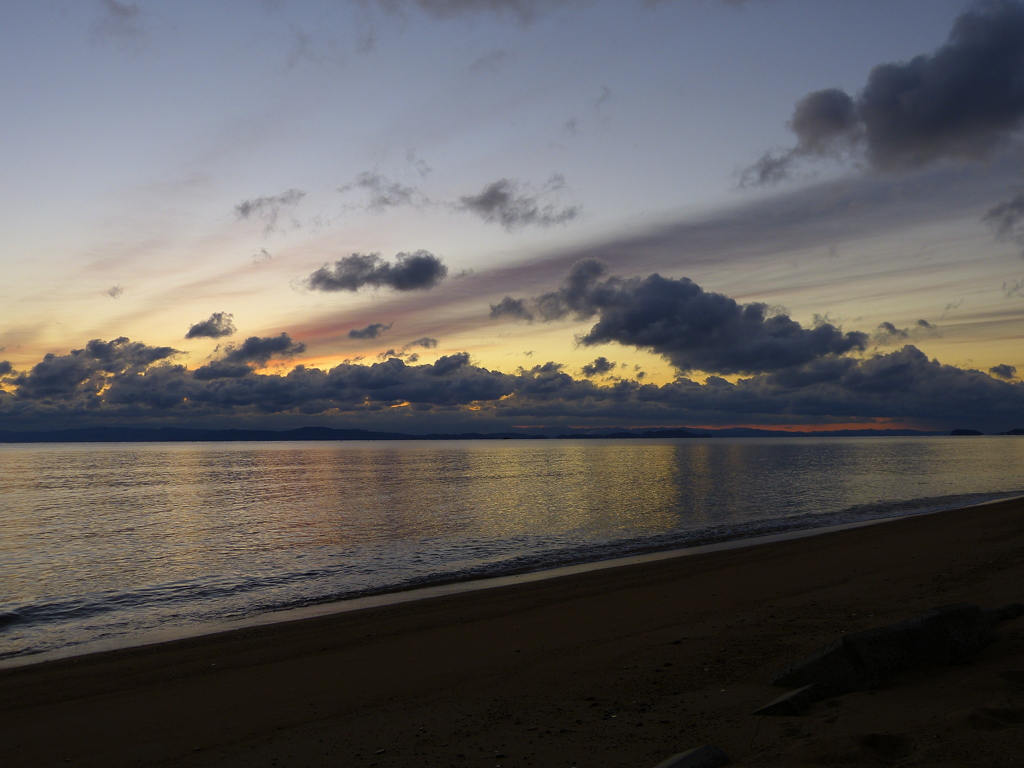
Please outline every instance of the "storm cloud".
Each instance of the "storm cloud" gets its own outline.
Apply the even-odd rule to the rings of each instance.
[[[865,349],[868,337],[862,332],[845,332],[826,322],[807,329],[783,313],[772,313],[764,303],[741,304],[724,295],[707,291],[687,278],[674,279],[655,274],[640,279],[606,276],[607,266],[597,259],[585,259],[574,265],[562,287],[531,300],[529,314],[547,321],[570,317],[581,320],[597,317],[597,323],[578,341],[589,346],[613,342],[651,351],[664,357],[681,373],[695,370],[726,374],[767,372],[798,366],[816,359]],[[505,307],[519,306],[513,298]]]
[[[185,335],[185,339],[204,338],[217,339],[233,335],[237,330],[233,322],[233,314],[222,312],[215,312],[207,319],[191,325]]]
[[[395,257],[394,263],[384,260],[379,253],[362,254],[354,253],[335,262],[332,268],[325,265],[311,274],[305,282],[311,290],[332,292],[343,291],[355,292],[364,287],[389,288],[398,291],[425,290],[435,287],[447,276],[448,270],[440,258],[425,250],[420,250],[413,253],[399,252]]]
[[[524,183],[504,178],[487,185],[479,194],[461,196],[457,208],[479,215],[486,222],[499,224],[509,232],[527,226],[547,227],[566,223],[576,218],[580,211],[579,205],[565,206],[554,199],[565,186],[564,178],[557,174],[551,177],[538,191]]]
[[[1024,5],[1014,0],[986,0],[975,4],[956,19],[947,42],[932,54],[918,55],[909,61],[875,66],[861,92],[854,98],[841,89],[831,88],[810,93],[798,102],[788,126],[797,136],[796,146],[781,153],[768,153],[745,172],[743,181],[756,184],[776,181],[786,176],[799,159],[840,155],[856,148],[874,170],[892,171],[912,169],[940,160],[984,160],[1009,142],[1018,139],[1024,119]]]

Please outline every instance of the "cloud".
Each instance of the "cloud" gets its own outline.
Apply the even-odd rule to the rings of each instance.
[[[193,377],[199,380],[242,378],[252,373],[255,367],[263,367],[272,359],[289,359],[305,351],[306,347],[305,343],[293,341],[287,333],[283,332],[277,336],[267,337],[248,337],[241,345],[229,344],[225,347],[222,357],[207,364],[193,371]]]
[[[291,358],[305,351],[306,345],[301,342],[293,342],[289,334],[282,332],[276,337],[249,337],[240,345],[228,345],[224,358],[227,362],[250,362],[264,365],[272,358]]]
[[[279,218],[284,210],[296,206],[306,196],[306,192],[296,189],[290,189],[282,193],[272,196],[266,196],[245,200],[235,206],[235,215],[240,220],[248,220],[255,216],[265,223],[264,233],[268,234],[278,229]],[[292,226],[298,226],[298,222],[293,219]]]
[[[447,276],[448,270],[440,258],[423,249],[412,253],[401,252],[396,255],[394,263],[384,260],[379,253],[362,254],[354,253],[335,262],[333,267],[325,265],[311,274],[305,282],[311,290],[332,292],[341,291],[357,291],[363,287],[388,288],[398,291],[425,290],[435,287]]]
[[[353,182],[339,188],[338,192],[346,192],[353,189],[362,189],[369,193],[367,208],[376,212],[382,212],[389,208],[418,205],[423,201],[423,197],[417,188],[403,185],[375,172],[363,172],[357,176]]]
[[[822,357],[836,356],[865,349],[868,336],[859,332],[845,333],[825,321],[806,329],[783,313],[771,313],[764,303],[741,304],[721,294],[708,292],[687,278],[673,279],[654,274],[644,278],[606,277],[607,266],[597,259],[585,259],[574,265],[561,289],[531,299],[529,313],[546,321],[571,317],[581,321],[597,316],[597,323],[577,341],[586,347],[611,342],[652,351],[668,360],[680,373],[695,370],[726,374],[767,372],[794,367]]]
[[[902,344],[911,338],[933,337],[941,335],[936,326],[923,319],[919,319],[910,328],[899,328],[890,322],[884,322],[879,325],[872,337],[872,341],[878,345],[893,345]]]
[[[610,372],[616,367],[616,363],[611,362],[601,355],[591,363],[585,364],[582,368],[583,375],[589,378],[605,374]]]
[[[1018,138],[1024,117],[1024,5],[1014,0],[984,0],[976,3],[956,19],[947,42],[933,53],[916,56],[908,62],[883,64],[873,68],[862,91],[854,98],[841,89],[831,88],[810,93],[798,102],[788,127],[797,135],[796,146],[780,153],[767,153],[743,174],[743,183],[761,184],[785,178],[800,159],[838,156],[857,148],[871,168],[884,171],[904,171],[942,160],[973,161],[991,158],[996,151]]]
[[[4,360],[0,362],[0,376],[5,376],[11,374],[13,371],[13,366],[8,360]]]
[[[394,358],[371,364],[347,361],[327,371],[299,366],[286,373],[256,373],[245,363],[301,348],[284,335],[247,341],[231,355],[193,372],[167,361],[175,352],[120,338],[110,342],[96,340],[66,355],[48,355],[27,373],[16,377],[14,393],[0,391],[0,410],[6,428],[63,428],[93,423],[202,424],[225,426],[289,426],[299,417],[313,423],[426,432],[476,428],[509,429],[512,425],[609,426],[664,424],[817,424],[862,422],[871,427],[887,419],[944,429],[966,425],[1001,432],[1018,425],[1024,409],[1024,384],[1002,378],[1013,366],[995,366],[991,374],[940,364],[912,346],[865,358],[829,355],[732,382],[712,375],[704,385],[682,377],[661,386],[623,378],[603,386],[567,374],[563,365],[553,361],[511,374],[475,366],[466,352],[445,355],[426,365]]]
[[[478,57],[469,67],[469,71],[475,74],[487,72],[497,72],[511,60],[515,57],[512,52],[501,49],[497,49],[488,52]]]
[[[406,344],[404,348],[410,348],[419,347],[427,349],[432,349],[437,347],[439,343],[438,339],[427,337],[422,337]]]
[[[108,341],[97,339],[89,341],[83,349],[76,349],[64,355],[48,354],[27,372],[21,374],[14,379],[16,397],[29,400],[65,400],[81,395],[88,399],[97,397],[111,378],[147,369],[155,363],[166,360],[180,353],[169,347],[153,347],[121,337]]]
[[[119,299],[123,294],[125,289],[120,285],[115,285],[104,291],[104,294],[108,296],[113,299]]]
[[[1005,380],[1012,380],[1016,375],[1017,368],[1011,365],[1002,364],[991,367],[989,370],[990,375]]]
[[[377,355],[379,360],[386,360],[392,358],[399,358],[411,363],[419,361],[419,353],[410,351],[418,348],[429,349],[433,349],[437,347],[439,343],[437,339],[429,337],[422,337],[405,344],[399,349],[391,348]]]
[[[201,338],[209,338],[214,339],[233,335],[237,330],[233,322],[233,315],[229,313],[215,312],[208,318],[190,326],[185,336],[186,339]]]
[[[534,319],[534,314],[527,308],[527,300],[523,299],[516,299],[510,296],[505,296],[499,303],[490,305],[490,317],[496,319],[506,317],[531,321]]]
[[[536,226],[547,227],[568,222],[576,218],[580,211],[579,205],[563,206],[550,200],[566,187],[564,178],[557,174],[551,177],[540,190],[535,190],[527,184],[504,178],[487,185],[479,194],[461,196],[457,208],[476,214],[486,222],[499,224],[509,232],[525,226]]]
[[[584,4],[583,0],[369,0],[387,12],[402,13],[408,8],[415,8],[426,15],[440,19],[444,19],[466,14],[492,14],[511,17],[522,23],[529,23],[544,13],[555,8]]]
[[[348,333],[349,338],[362,340],[369,339],[376,339],[385,331],[390,330],[393,324],[373,323],[361,329],[351,329]]]
[[[1012,197],[1001,202],[992,208],[984,215],[982,220],[994,228],[998,238],[1011,241],[1021,248],[1024,256],[1024,188],[1016,188]]]
[[[100,14],[93,26],[93,34],[95,39],[101,41],[116,40],[122,42],[137,42],[146,35],[143,23],[143,12],[136,2],[127,3],[116,0],[102,0],[98,3]]]

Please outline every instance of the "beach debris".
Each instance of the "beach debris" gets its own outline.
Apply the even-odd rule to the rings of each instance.
[[[715,768],[728,764],[731,760],[720,748],[710,745],[705,745],[685,752],[677,754],[658,764],[655,768]]]
[[[822,688],[817,682],[789,692],[783,695],[752,713],[758,715],[781,716],[794,716],[802,714],[812,704],[825,698]]]
[[[923,663],[963,664],[994,640],[993,625],[999,611],[984,611],[973,603],[959,603],[933,609],[895,624],[845,635],[802,659],[777,671],[770,680],[773,685],[803,687],[818,684],[821,697],[833,696],[857,690],[876,687],[887,678]]]

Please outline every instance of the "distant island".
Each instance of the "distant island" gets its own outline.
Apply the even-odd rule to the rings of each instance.
[[[326,427],[307,427],[285,430],[118,427],[112,426],[43,431],[0,431],[0,443],[88,442],[216,442],[263,441],[283,442],[300,441],[389,441],[468,440],[535,440],[542,439],[582,440],[663,439],[726,437],[851,437],[953,436],[982,435],[978,430],[961,429],[945,432],[898,429],[880,429],[816,431],[789,431],[741,427],[717,429],[692,429],[670,428],[639,431],[611,430],[600,432],[583,431],[553,435],[520,432],[411,434],[357,429],[338,429]],[[1024,435],[1024,429],[1019,428],[996,434],[1003,435]]]

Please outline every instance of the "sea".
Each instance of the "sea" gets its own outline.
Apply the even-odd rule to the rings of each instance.
[[[205,632],[248,621],[273,619],[308,606],[339,606],[365,597],[526,573],[635,555],[955,508],[1024,494],[1024,438],[978,437],[831,437],[598,440],[512,440],[180,443],[0,444],[0,662],[3,666]]]

